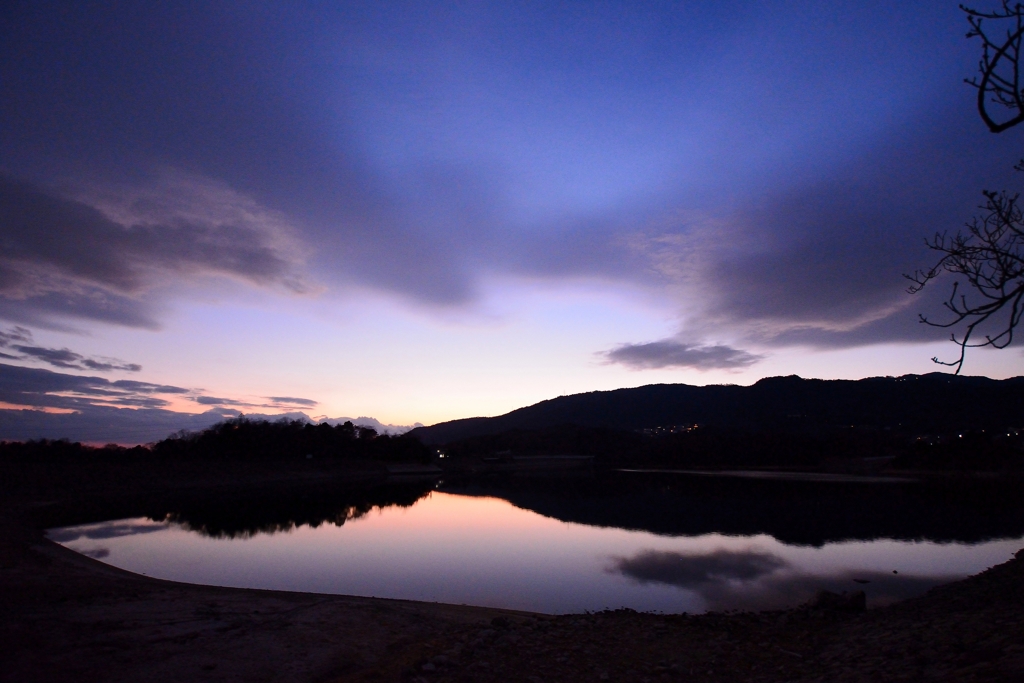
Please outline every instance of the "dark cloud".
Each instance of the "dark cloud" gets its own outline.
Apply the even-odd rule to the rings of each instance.
[[[9,172],[28,179],[130,177],[131,183],[58,192],[6,178],[0,184],[0,316],[34,324],[76,317],[136,326],[157,325],[156,284],[197,274],[225,275],[255,285],[303,290],[302,261],[284,235],[293,222],[319,273],[335,284],[393,292],[428,306],[466,305],[476,298],[482,277],[509,275],[558,280],[585,278],[650,288],[678,298],[688,320],[683,339],[743,339],[743,344],[837,346],[941,339],[945,334],[916,324],[916,314],[935,302],[908,298],[901,275],[930,262],[922,238],[967,221],[984,188],[1014,187],[1006,140],[985,134],[962,82],[977,62],[976,46],[962,39],[963,18],[925,2],[890,11],[881,27],[871,6],[848,7],[840,22],[820,3],[806,2],[796,14],[766,4],[753,15],[719,8],[717,2],[580,18],[556,8],[548,21],[527,10],[510,13],[498,5],[438,15],[349,2],[331,11],[295,7],[275,12],[230,2],[202,8],[167,5],[125,7],[115,2],[54,13],[24,4],[1,21],[0,153]],[[682,348],[682,367],[741,367],[752,358],[723,348],[703,356]],[[197,175],[164,182],[138,172],[155,166],[190,170]],[[636,367],[661,367],[656,347],[639,344]]]
[[[102,371],[120,371],[137,372],[142,370],[141,365],[104,357],[87,357],[65,348],[57,349],[27,345],[33,342],[31,331],[24,327],[16,326],[5,332],[0,329],[0,348],[8,348],[17,351],[19,355],[0,353],[0,357],[11,360],[33,360],[45,362],[57,368]],[[16,342],[28,342],[26,344]]]
[[[687,344],[671,340],[661,341],[636,344],[627,344],[601,354],[608,362],[621,364],[634,369],[650,369],[671,367],[690,368],[701,370],[724,369],[743,369],[762,360],[763,356],[724,345],[703,346]]]
[[[31,330],[20,326],[16,326],[5,331],[0,330],[0,347],[6,347],[16,343],[29,343],[33,342]]]
[[[192,399],[203,405],[214,405],[229,406],[241,408],[253,408],[272,409],[291,408],[295,407],[308,408],[316,406],[318,402],[310,399],[283,397],[266,397],[269,403],[255,402],[208,396],[197,396]]]
[[[32,347],[19,345],[12,347],[16,350],[25,355],[23,357],[41,360],[56,367],[67,368],[81,368],[80,363],[83,359],[80,355],[70,351],[69,349],[53,349],[38,347]]]
[[[782,557],[762,551],[718,549],[709,553],[684,553],[669,551],[646,550],[628,558],[615,558],[607,571],[620,574],[640,583],[657,583],[674,586],[699,593],[708,610],[761,610],[789,608],[810,601],[820,589],[838,593],[865,590],[870,606],[879,606],[922,594],[930,588],[963,578],[959,576],[917,576],[905,573],[893,574],[888,572],[837,570],[827,574],[808,574],[795,571]]]
[[[81,359],[81,364],[85,369],[101,371],[112,371],[117,370],[135,372],[141,371],[141,365],[134,363],[125,363],[116,359],[105,358],[101,359],[87,358]]]
[[[931,265],[937,258],[923,243],[937,232],[957,232],[977,211],[982,188],[1018,186],[1003,144],[981,133],[970,107],[948,112],[945,126],[929,122],[889,145],[879,145],[825,177],[810,181],[742,208],[733,217],[736,232],[723,235],[736,240],[729,248],[704,251],[705,262],[696,265],[700,291],[707,297],[704,315],[709,325],[742,329],[753,342],[775,346],[804,345],[832,348],[891,342],[942,341],[950,332],[918,324],[918,313],[942,317],[941,299],[948,295],[952,280],[940,281],[920,295],[908,295],[905,274]]]
[[[0,364],[0,402],[21,406],[70,410],[79,410],[99,403],[130,407],[157,408],[166,406],[170,403],[159,396],[167,394],[187,394],[189,390],[179,387],[127,380],[114,381],[99,377],[72,375],[42,369]]]
[[[197,431],[240,414],[239,408],[280,410],[303,401],[312,404],[312,400],[287,397],[293,403],[255,404],[223,398],[197,395],[195,391],[179,387],[128,380],[110,380],[99,377],[72,375],[39,368],[28,368],[0,363],[0,403],[20,407],[10,409],[0,408],[0,440],[58,439],[62,438],[93,443],[113,442],[127,444],[148,443],[160,440],[181,430]],[[370,426],[381,432],[402,433],[416,426],[386,425],[371,417],[311,418],[305,413],[296,411],[274,414],[250,411],[245,413],[250,419],[323,421],[333,425],[349,421],[361,426]],[[216,406],[200,414],[178,412],[166,409],[170,402],[162,396],[184,396],[202,405]]]
[[[198,396],[193,398],[194,401],[202,405],[223,405],[250,406],[254,404],[249,403],[225,398],[221,398],[209,396]]]
[[[22,359],[34,359],[46,362],[53,366],[68,369],[86,369],[100,371],[115,371],[113,370],[136,372],[141,370],[141,364],[127,363],[112,359],[99,360],[94,358],[87,358],[66,348],[58,349],[17,345],[12,348],[22,353]]]
[[[238,412],[213,409],[200,414],[190,414],[158,408],[123,408],[95,405],[85,402],[75,404],[73,413],[50,413],[39,410],[0,410],[0,439],[18,441],[46,438],[51,439],[67,439],[89,443],[102,444],[113,442],[127,445],[151,443],[165,438],[182,430],[199,431],[225,419],[237,416]]]
[[[62,439],[101,444],[112,442],[129,445],[155,442],[181,431],[199,431],[224,420],[236,417],[240,414],[239,410],[227,408],[214,408],[200,414],[183,413],[159,408],[123,408],[91,404],[85,400],[73,404],[74,413],[52,413],[28,409],[0,409],[0,440]],[[323,421],[333,425],[350,421],[357,425],[372,427],[380,433],[403,433],[416,426],[385,425],[373,418],[338,418],[313,420],[303,412],[289,412],[281,414],[267,414],[246,412],[249,419]],[[0,365],[0,385],[4,384],[4,374]],[[0,402],[8,402],[2,391],[0,391]]]
[[[15,319],[74,316],[132,325],[152,326],[144,296],[154,287],[181,276],[224,275],[259,285],[280,285],[293,292],[307,289],[296,269],[298,256],[288,242],[283,219],[263,210],[246,199],[217,184],[184,176],[157,179],[153,188],[124,189],[111,198],[95,192],[91,202],[64,197],[0,173],[0,315]]]
[[[290,405],[306,407],[312,407],[317,406],[318,402],[310,399],[291,397],[265,397],[275,404]]]

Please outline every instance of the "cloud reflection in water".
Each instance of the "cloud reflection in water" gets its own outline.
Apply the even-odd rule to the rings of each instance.
[[[167,524],[158,522],[141,523],[135,520],[117,520],[108,522],[47,530],[47,537],[54,542],[65,544],[81,539],[102,540],[140,534],[157,532],[165,529]]]
[[[630,557],[615,557],[606,571],[621,574],[639,584],[661,584],[674,586],[697,593],[704,601],[708,610],[762,610],[787,608],[807,602],[821,589],[839,593],[864,589],[870,606],[879,606],[922,594],[930,588],[962,578],[958,575],[940,576],[919,576],[871,571],[842,570],[828,574],[814,574],[796,571],[787,560],[775,554],[755,549],[733,550],[720,548],[707,553],[687,553],[671,551],[643,550]]]

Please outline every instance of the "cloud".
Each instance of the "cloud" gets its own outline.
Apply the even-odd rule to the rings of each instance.
[[[403,425],[385,424],[372,417],[362,416],[354,418],[350,417],[345,417],[329,418],[325,416],[321,416],[316,418],[319,422],[325,422],[332,425],[342,424],[346,422],[352,422],[355,426],[368,427],[375,429],[378,433],[401,434],[418,427],[423,427],[422,423],[417,422],[412,425]]]
[[[198,431],[230,418],[237,416],[237,412],[213,409],[200,414],[183,413],[160,408],[122,408],[102,405],[80,404],[71,413],[54,413],[36,409],[0,409],[0,439],[19,441],[38,439],[66,439],[88,443],[103,444],[112,442],[126,445],[151,443],[165,438],[181,430]]]
[[[15,326],[6,331],[0,330],[0,347],[6,347],[18,342],[32,343],[32,334],[29,329],[19,326]]]
[[[256,286],[275,286],[296,294],[311,291],[301,271],[302,252],[286,220],[222,184],[198,177],[166,172],[148,184],[130,188],[81,188],[74,198],[0,174],[0,227],[4,248],[0,255],[0,316],[15,320],[38,321],[50,318],[77,317],[136,326],[155,326],[154,303],[146,298],[155,288],[196,276],[225,276]]]
[[[142,369],[141,365],[106,357],[87,357],[65,348],[57,349],[26,345],[33,342],[31,330],[20,326],[16,326],[5,332],[0,329],[0,348],[7,348],[17,351],[19,355],[0,353],[0,357],[10,360],[35,360],[44,362],[56,367],[67,369],[88,370],[105,372],[116,371],[138,372]],[[14,342],[27,342],[25,344]]]
[[[948,295],[950,282],[941,282],[919,295],[909,296],[904,274],[932,264],[937,257],[924,246],[925,238],[942,231],[957,231],[976,213],[985,187],[1012,187],[1018,184],[1000,141],[980,133],[971,108],[953,108],[939,107],[929,117],[945,116],[945,121],[906,129],[901,136],[882,136],[831,172],[741,203],[733,212],[717,217],[724,222],[693,226],[674,235],[677,242],[664,246],[655,268],[686,292],[687,326],[692,332],[733,330],[735,337],[763,346],[804,346],[838,348],[893,342],[928,342],[946,339],[949,331],[918,324],[918,312],[942,316],[941,299]],[[643,252],[653,256],[654,235],[639,240]]]
[[[621,364],[637,370],[673,367],[698,369],[702,371],[716,369],[743,369],[758,362],[765,357],[722,344],[706,346],[688,344],[672,340],[662,340],[654,342],[634,344],[626,344],[601,354],[607,362]]]
[[[317,406],[318,402],[310,399],[291,397],[265,397],[275,404],[290,405],[306,407],[312,407]]]
[[[253,404],[230,399],[208,396],[197,396],[191,399],[202,405],[225,405],[248,406],[253,405]]]
[[[0,401],[11,405],[68,410],[77,410],[97,404],[145,408],[161,408],[170,403],[159,395],[174,394],[188,394],[189,390],[179,387],[127,380],[114,381],[99,377],[65,374],[43,369],[0,364]]]
[[[0,409],[0,440],[62,439],[101,444],[112,442],[128,445],[149,443],[161,440],[182,430],[193,432],[202,430],[226,419],[237,417],[239,410],[215,408],[200,414],[183,413],[160,408],[123,408],[83,403],[75,406],[75,412],[55,413],[29,409]],[[251,419],[266,419],[271,421],[283,419],[338,424],[350,421],[359,426],[369,426],[381,433],[401,434],[417,426],[385,425],[372,418],[360,418],[312,419],[304,413],[264,414],[250,412],[245,415]]]
[[[290,397],[275,397],[289,400],[268,404],[205,396],[193,389],[129,380],[110,380],[100,377],[74,375],[38,368],[29,368],[0,363],[0,403],[9,407],[0,408],[0,440],[56,439],[65,438],[83,442],[133,444],[157,441],[181,430],[197,431],[240,414],[239,408],[246,408],[249,419],[292,420],[338,424],[348,421],[393,434],[403,433],[421,424],[409,426],[385,424],[371,417],[310,418],[306,413],[296,411],[274,414],[255,412],[249,409],[279,410],[299,405],[315,405],[315,400]],[[166,409],[171,404],[164,396],[185,397],[212,408],[200,414],[180,412]]]
[[[62,15],[26,9],[3,39],[20,58],[8,66],[0,144],[7,169],[26,178],[79,180],[63,193],[7,178],[0,183],[0,316],[47,325],[74,318],[157,327],[163,285],[210,275],[290,292],[310,289],[307,268],[337,287],[384,291],[428,307],[473,305],[482,278],[513,275],[560,281],[583,278],[645,289],[676,302],[687,323],[679,336],[692,342],[726,338],[739,345],[832,347],[945,338],[916,322],[916,310],[930,310],[932,300],[906,296],[901,275],[930,261],[921,240],[936,230],[955,229],[969,217],[983,187],[1013,186],[1005,141],[983,132],[960,81],[977,57],[947,11],[914,6],[880,27],[868,7],[849,9],[838,32],[833,14],[809,1],[795,24],[766,4],[755,19],[716,13],[713,30],[698,30],[712,5],[580,18],[556,11],[553,20],[492,7],[466,13],[399,12],[389,9],[259,12],[241,3],[185,13],[159,4],[128,16],[116,9],[70,9]],[[84,177],[140,177],[156,163],[190,171],[119,185],[81,182]],[[163,36],[139,28],[153,25],[175,27]],[[113,31],[119,40],[86,40]],[[411,40],[424,31],[443,40]],[[706,230],[691,218],[704,213]]]
[[[231,406],[241,408],[281,409],[294,408],[309,408],[318,405],[317,401],[310,399],[287,397],[264,397],[270,403],[249,401],[200,395],[193,397],[194,402],[204,405],[212,405]]]
[[[100,371],[122,371],[137,372],[141,370],[141,365],[107,358],[99,359],[85,357],[66,348],[58,349],[18,345],[11,347],[23,354],[22,359],[31,359],[40,360],[56,367],[71,369],[84,369]]]

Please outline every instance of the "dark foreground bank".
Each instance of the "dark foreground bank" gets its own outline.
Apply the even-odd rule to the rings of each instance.
[[[44,539],[41,528],[126,500],[148,499],[188,489],[196,495],[222,495],[228,488],[268,486],[320,486],[384,476],[372,467],[327,468],[312,461],[291,467],[197,472],[181,469],[142,472],[115,464],[84,469],[2,471],[5,492],[0,515],[0,681],[584,681],[589,680],[860,681],[865,680],[1024,681],[1024,555],[987,572],[890,607],[860,613],[820,608],[768,613],[694,616],[639,614],[625,611],[552,617],[480,608],[400,601],[184,585],[130,574],[78,555]]]

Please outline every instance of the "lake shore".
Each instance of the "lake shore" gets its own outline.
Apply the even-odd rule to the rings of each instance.
[[[968,579],[934,589],[924,596],[860,614],[809,608],[755,614],[659,615],[621,611],[552,617],[503,610],[405,601],[187,585],[130,574],[69,551],[43,538],[42,525],[56,518],[51,511],[70,501],[80,510],[115,495],[146,496],[186,484],[215,491],[224,472],[197,481],[194,472],[136,477],[92,467],[92,471],[35,472],[22,477],[0,508],[0,606],[5,616],[0,632],[0,681],[156,681],[468,681],[685,680],[820,681],[866,680],[1007,681],[1024,679],[1024,555]],[[306,463],[281,478],[304,486],[321,479],[378,477],[369,469],[332,473]],[[250,482],[273,483],[272,473],[249,472]]]

